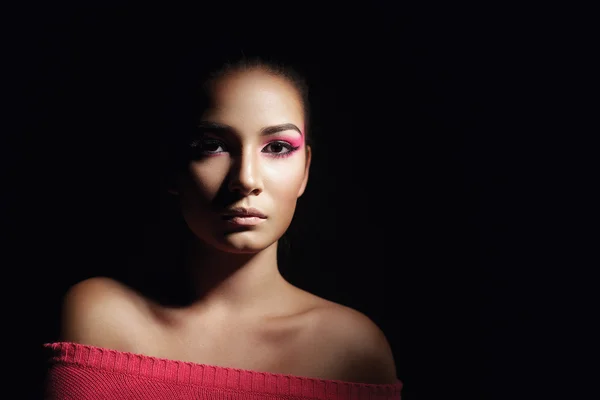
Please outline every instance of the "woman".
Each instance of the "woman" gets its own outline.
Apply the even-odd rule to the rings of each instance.
[[[171,166],[167,190],[176,198],[191,237],[185,261],[188,285],[180,288],[186,301],[177,306],[169,305],[107,277],[90,278],[71,287],[64,299],[60,342],[45,345],[53,353],[46,386],[47,398],[206,398],[217,395],[231,398],[252,397],[366,398],[374,394],[399,400],[402,383],[396,377],[394,358],[383,332],[364,314],[307,292],[289,283],[279,272],[277,254],[278,242],[291,224],[297,201],[307,187],[311,162],[311,146],[307,143],[308,101],[303,81],[292,71],[269,61],[243,59],[225,64],[202,79],[193,99],[193,119],[187,119],[179,108],[177,135],[171,132],[168,158]]]

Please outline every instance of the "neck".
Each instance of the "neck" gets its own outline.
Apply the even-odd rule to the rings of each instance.
[[[218,309],[222,311],[228,311],[243,312],[257,310],[264,310],[277,304],[277,298],[288,284],[279,271],[277,260],[277,242],[257,253],[249,254],[240,254],[224,252],[205,246],[196,239],[192,239],[188,248],[188,254],[186,262],[186,268],[189,273],[193,302],[192,307],[204,309]]]

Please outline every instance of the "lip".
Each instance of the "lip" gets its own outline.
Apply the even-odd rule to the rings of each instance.
[[[226,219],[237,217],[246,218],[256,218],[265,219],[268,217],[259,210],[255,208],[236,207],[229,209],[223,213],[223,218]]]
[[[239,207],[230,209],[223,213],[222,218],[229,223],[238,226],[254,226],[260,224],[266,220],[266,215],[259,210],[254,208],[243,208]]]
[[[227,223],[232,224],[238,226],[254,226],[266,221],[266,219],[257,217],[244,217],[234,216],[236,217],[232,217],[226,218]]]

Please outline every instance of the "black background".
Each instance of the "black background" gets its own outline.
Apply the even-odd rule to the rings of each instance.
[[[286,276],[300,287],[365,312],[386,332],[395,355],[399,378],[404,382],[403,399],[534,398],[563,377],[538,366],[554,364],[560,344],[555,333],[574,327],[572,310],[565,312],[567,293],[587,294],[566,282],[565,273],[578,264],[591,262],[570,246],[587,225],[575,216],[587,200],[590,183],[567,171],[586,171],[592,162],[582,141],[572,148],[577,133],[594,131],[566,114],[580,97],[563,94],[576,87],[591,55],[579,47],[588,25],[576,24],[582,35],[570,40],[572,19],[558,9],[453,5],[390,6],[372,2],[363,6],[324,9],[325,5],[287,4],[184,8],[147,7],[130,3],[93,5],[27,5],[9,10],[6,53],[9,106],[3,155],[4,169],[5,292],[9,294],[7,324],[35,377],[30,396],[39,389],[44,367],[41,343],[55,339],[59,300],[69,285],[93,275],[120,276],[128,258],[144,248],[148,233],[158,225],[164,198],[158,185],[158,124],[165,85],[171,80],[177,57],[196,46],[236,42],[246,51],[263,50],[286,55],[301,66],[311,89],[315,146],[311,177],[290,232],[291,254],[281,262]],[[593,242],[583,237],[577,244],[583,247]],[[592,108],[584,102],[578,112]]]

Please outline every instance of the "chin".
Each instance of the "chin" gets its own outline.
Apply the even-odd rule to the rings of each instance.
[[[275,242],[272,240],[266,240],[263,238],[256,238],[257,235],[250,232],[232,232],[234,233],[229,233],[219,240],[216,246],[220,250],[231,253],[244,254],[252,254],[257,253],[271,246]]]

